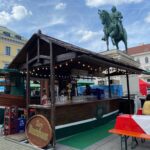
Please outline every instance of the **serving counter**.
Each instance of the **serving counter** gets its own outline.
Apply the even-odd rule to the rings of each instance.
[[[69,101],[56,103],[55,111],[56,125],[63,125],[69,123],[71,123],[88,119],[94,118],[99,119],[103,117],[114,113],[119,111],[119,98],[108,98],[110,99],[96,100],[87,100]],[[29,105],[29,108],[33,110],[34,109],[36,114],[41,114],[47,117],[50,122],[51,105]]]

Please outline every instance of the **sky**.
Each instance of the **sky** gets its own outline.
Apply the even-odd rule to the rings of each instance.
[[[106,10],[110,13],[113,5],[117,6],[117,10],[121,12],[123,16],[123,25],[127,32],[128,38],[128,47],[132,47],[137,46],[142,44],[146,44],[150,43],[150,1],[148,0],[0,0],[0,25],[5,26],[28,39],[35,33],[40,29],[42,33],[70,43],[86,49],[91,50],[97,52],[106,51],[106,43],[100,39],[103,37],[103,26],[99,18],[98,9]],[[119,46],[121,50],[124,50],[124,44],[120,41]],[[115,47],[110,43],[110,49],[115,49]]]

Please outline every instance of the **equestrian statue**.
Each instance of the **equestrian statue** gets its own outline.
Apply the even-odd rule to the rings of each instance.
[[[127,50],[127,33],[125,29],[122,24],[122,20],[123,16],[122,16],[121,12],[117,11],[116,7],[114,5],[111,10],[113,12],[109,13],[105,10],[98,10],[98,13],[101,21],[104,27],[103,32],[104,30],[104,38],[103,36],[102,40],[106,41],[107,46],[107,50],[109,50],[109,37],[111,38],[112,44],[116,46],[117,49],[119,49],[118,43],[121,41],[123,41],[125,46],[126,52]]]

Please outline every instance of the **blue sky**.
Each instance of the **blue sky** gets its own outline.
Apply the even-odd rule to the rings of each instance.
[[[98,52],[106,50],[106,46],[105,42],[101,40],[103,33],[103,27],[97,13],[98,9],[104,9],[110,12],[112,5],[117,6],[117,9],[122,12],[123,18],[123,25],[127,31],[128,37],[128,47],[133,47],[145,43],[150,43],[150,38],[149,40],[150,32],[150,0],[0,0],[0,25],[5,26],[13,30],[28,39],[32,36],[32,34],[38,31],[38,29],[41,29],[43,33],[51,36],[71,43],[84,48]],[[119,45],[121,49],[125,49],[123,43],[120,43]],[[114,49],[114,48],[111,44],[109,49]]]

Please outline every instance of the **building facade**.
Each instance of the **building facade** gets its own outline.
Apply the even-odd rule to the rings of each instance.
[[[135,47],[129,48],[128,51],[128,55],[132,56],[136,62],[137,61],[140,65],[140,66],[142,69],[147,71],[150,72],[150,44],[142,44],[142,45]],[[148,75],[140,75],[140,78],[144,80],[145,81],[150,83],[150,76]]]
[[[0,69],[2,68],[6,68],[16,55],[21,49],[24,45],[26,43],[26,39],[9,29],[5,27],[1,26],[0,27]]]

